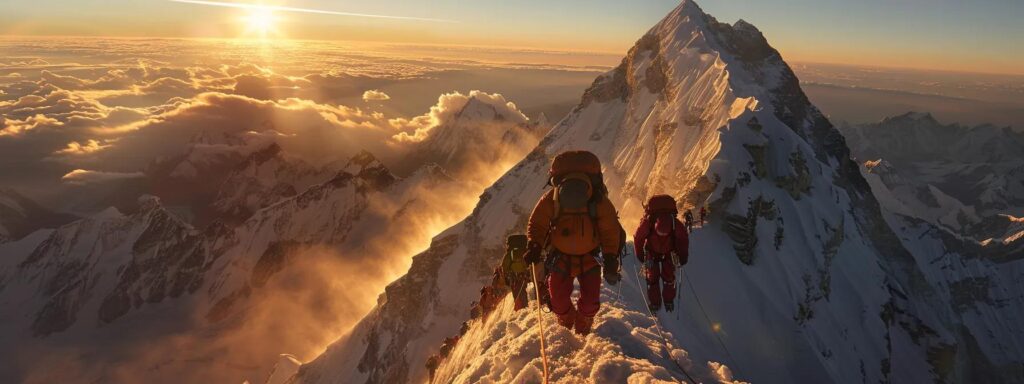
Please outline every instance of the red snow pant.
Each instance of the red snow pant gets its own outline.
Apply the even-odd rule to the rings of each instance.
[[[661,255],[649,254],[647,257],[651,259],[646,272],[646,277],[648,288],[648,299],[652,305],[659,305],[663,302],[673,303],[676,295],[675,284],[675,265],[669,255]]]
[[[601,269],[592,254],[584,255],[559,255],[553,268],[548,275],[548,288],[551,299],[551,309],[558,317],[559,324],[570,328],[575,327],[577,333],[585,334],[589,333],[591,324],[600,307]],[[574,280],[578,281],[580,286],[580,297],[575,307],[571,300],[571,295],[574,289]]]

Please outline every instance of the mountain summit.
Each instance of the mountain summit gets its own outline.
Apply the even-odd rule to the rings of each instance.
[[[611,196],[629,233],[639,223],[647,196],[671,194],[688,207],[710,206],[710,223],[694,232],[677,315],[647,316],[632,255],[624,256],[622,287],[605,287],[594,332],[582,339],[550,326],[548,349],[554,381],[684,381],[680,366],[706,381],[729,382],[736,379],[758,383],[827,382],[1009,382],[1022,379],[1020,326],[998,322],[1024,308],[1020,297],[993,302],[989,284],[974,292],[952,287],[972,286],[961,271],[970,255],[940,250],[947,272],[932,264],[934,252],[905,233],[893,231],[839,131],[809,102],[793,72],[759,30],[743,20],[729,26],[707,15],[693,1],[685,1],[637,41],[618,67],[598,77],[573,111],[551,130],[534,151],[485,191],[472,215],[435,237],[431,248],[415,257],[407,274],[388,286],[374,310],[352,331],[313,361],[301,367],[293,381],[308,383],[357,382],[381,383],[426,381],[429,375],[424,363],[446,336],[459,334],[476,289],[487,283],[508,234],[521,232],[534,202],[545,190],[547,168],[555,155],[569,149],[587,149],[600,157]],[[439,382],[540,382],[536,313],[512,312],[507,301],[491,318],[473,321],[433,377]]]

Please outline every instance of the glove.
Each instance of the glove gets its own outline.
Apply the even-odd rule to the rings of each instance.
[[[530,242],[528,245],[526,254],[524,256],[524,261],[530,264],[535,264],[541,262],[541,255],[542,251],[540,245],[534,242]]]
[[[618,271],[619,265],[619,260],[618,255],[608,255],[604,257],[603,275],[606,282],[611,285],[615,285],[621,280],[621,276]]]

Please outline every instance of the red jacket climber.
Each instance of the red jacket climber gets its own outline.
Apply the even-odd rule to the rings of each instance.
[[[688,260],[688,236],[686,226],[676,218],[675,200],[671,196],[661,195],[652,197],[647,206],[647,212],[636,231],[634,237],[635,255],[645,265],[649,305],[652,311],[657,311],[663,302],[667,311],[674,311],[676,262],[682,267]],[[673,252],[677,256],[675,262],[672,257]]]

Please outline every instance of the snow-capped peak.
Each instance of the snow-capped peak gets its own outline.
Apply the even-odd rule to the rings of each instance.
[[[370,151],[363,150],[352,156],[345,166],[342,168],[341,172],[345,172],[354,175],[360,174],[368,169],[383,168],[383,165]]]

